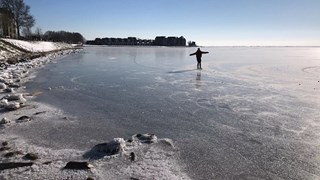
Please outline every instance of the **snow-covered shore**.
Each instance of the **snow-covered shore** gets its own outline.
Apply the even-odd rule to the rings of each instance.
[[[54,42],[36,41],[24,41],[13,39],[1,39],[3,40],[18,47],[30,52],[46,52],[60,50],[71,48],[73,47],[73,45],[64,43]]]
[[[38,41],[26,41],[11,39],[0,38],[0,62],[2,63],[11,59],[16,59],[16,60],[29,58],[36,55],[44,55],[51,52],[65,50],[74,48],[74,45],[69,44],[65,43],[50,42]]]
[[[9,40],[15,45],[11,47],[19,47],[16,51],[8,51],[4,58],[13,57],[28,52],[32,52],[39,53],[46,52],[46,55],[37,58],[24,60],[15,64],[11,64],[4,61],[3,65],[0,70],[0,109],[1,113],[0,120],[0,159],[0,179],[102,179],[190,179],[181,169],[177,161],[178,152],[171,139],[158,139],[156,135],[148,134],[138,134],[128,138],[116,138],[112,140],[106,140],[106,143],[99,144],[84,151],[75,149],[51,149],[47,147],[40,147],[36,145],[28,143],[28,140],[11,132],[11,130],[18,126],[24,126],[30,128],[34,128],[33,124],[45,121],[49,121],[53,123],[60,123],[66,121],[68,118],[62,109],[31,100],[43,92],[26,92],[24,84],[33,78],[37,69],[48,63],[56,61],[60,58],[80,51],[77,49],[71,49],[65,46],[48,47],[43,48],[33,43],[29,44],[26,42]]]
[[[29,42],[20,40],[8,39],[0,39],[0,51],[2,56],[0,58],[0,90],[7,95],[1,98],[0,107],[6,110],[16,110],[23,106],[26,100],[22,94],[17,94],[15,90],[21,91],[23,88],[22,84],[29,80],[30,80],[29,72],[43,65],[53,61],[58,57],[64,56],[79,51],[79,49],[76,49],[71,45],[63,43],[45,42]],[[24,55],[28,54],[28,56]]]

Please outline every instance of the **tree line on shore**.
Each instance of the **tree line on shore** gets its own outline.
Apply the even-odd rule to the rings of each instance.
[[[74,32],[58,31],[48,31],[42,36],[43,40],[57,42],[75,43],[84,43],[85,41],[84,37],[79,33],[78,32]]]
[[[30,10],[30,6],[25,4],[23,0],[0,0],[0,32],[3,32],[0,36],[20,39],[27,40],[44,40],[57,42],[76,43],[83,43],[86,41],[81,34],[77,32],[57,31],[48,31],[43,34],[41,28],[37,27],[33,33],[32,30],[36,22],[35,18],[31,15]]]

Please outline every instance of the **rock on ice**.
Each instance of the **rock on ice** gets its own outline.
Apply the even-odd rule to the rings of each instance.
[[[95,147],[99,153],[100,152],[106,153],[112,155],[120,153],[125,151],[126,145],[125,140],[122,138],[114,138],[113,140],[107,143],[104,143],[96,145]]]
[[[0,122],[0,124],[7,124],[11,122],[12,121],[7,118],[5,116]]]

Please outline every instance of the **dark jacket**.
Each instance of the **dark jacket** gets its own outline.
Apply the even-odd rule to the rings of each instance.
[[[198,50],[194,53],[190,54],[190,56],[196,55],[197,60],[201,60],[202,54],[206,54],[210,52],[204,52],[200,50],[200,48],[198,48]]]

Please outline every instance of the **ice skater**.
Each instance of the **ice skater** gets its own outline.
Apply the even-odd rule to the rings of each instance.
[[[210,52],[204,52],[200,50],[200,48],[198,48],[198,50],[194,53],[190,54],[190,56],[196,55],[197,61],[197,69],[202,69],[201,66],[201,60],[202,54],[206,54]]]

